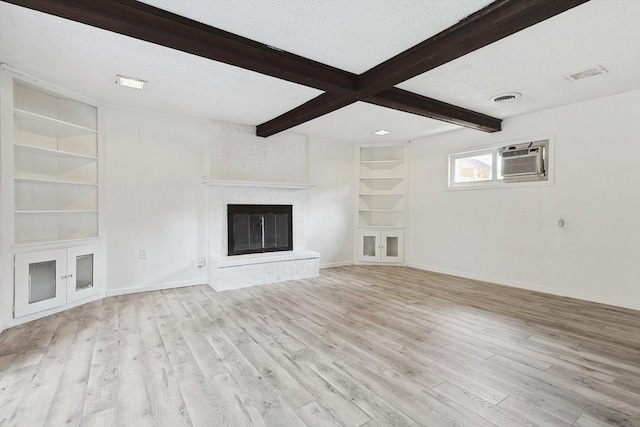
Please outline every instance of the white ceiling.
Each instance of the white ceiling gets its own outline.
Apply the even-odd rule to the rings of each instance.
[[[0,2],[0,62],[105,103],[140,109],[253,125],[267,121],[319,95],[319,91],[87,26]],[[499,118],[505,118],[530,112],[640,88],[640,0],[593,0],[569,11],[401,84],[401,88]],[[448,27],[491,2],[482,0],[146,0],[149,4],[269,45],[355,73],[361,73]],[[293,131],[349,142],[382,142],[410,140],[459,128],[452,125],[363,103],[357,103],[296,127]],[[115,85],[116,73],[149,80],[148,91],[135,91]],[[594,66],[602,65],[610,73],[571,83],[561,76]],[[513,91],[522,92],[519,101],[497,104],[488,101],[493,95]],[[381,137],[370,134],[380,128],[392,130],[391,134]]]

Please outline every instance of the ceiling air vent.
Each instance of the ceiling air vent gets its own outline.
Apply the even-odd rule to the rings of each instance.
[[[607,69],[606,71],[602,66],[597,65],[588,69],[577,72],[564,75],[565,78],[573,82],[598,75],[607,73]]]
[[[512,101],[517,99],[520,98],[521,94],[516,92],[510,92],[512,93],[508,93],[495,96],[491,99],[492,102],[497,103]]]

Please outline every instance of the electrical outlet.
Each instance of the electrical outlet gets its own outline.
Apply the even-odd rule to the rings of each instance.
[[[198,268],[204,268],[206,265],[206,259],[204,258],[199,258],[198,261]]]
[[[147,259],[147,250],[145,249],[140,249],[139,252],[139,258],[142,259]]]
[[[566,215],[559,215],[558,220],[558,226],[560,227],[564,227],[566,224]]]

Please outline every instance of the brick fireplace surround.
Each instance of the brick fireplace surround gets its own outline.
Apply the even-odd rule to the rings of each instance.
[[[218,291],[283,281],[314,277],[319,275],[319,253],[305,249],[305,210],[306,194],[311,185],[302,184],[307,180],[307,140],[305,135],[290,133],[275,135],[267,139],[255,137],[255,128],[217,121],[211,128],[210,165],[209,179],[205,182],[209,188],[209,284]],[[293,251],[227,256],[227,204],[279,204],[292,205],[293,223]]]
[[[234,289],[283,281],[315,277],[319,276],[319,253],[304,249],[304,212],[305,190],[312,186],[297,184],[285,184],[216,180],[210,180],[205,183],[210,187],[209,208],[210,251],[209,266],[209,284],[218,291]],[[227,204],[292,204],[293,224],[293,251],[227,256]]]

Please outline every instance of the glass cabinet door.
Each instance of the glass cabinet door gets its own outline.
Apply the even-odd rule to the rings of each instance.
[[[15,254],[15,316],[18,317],[63,305],[66,301],[66,249],[19,254]]]
[[[381,239],[383,248],[380,261],[385,262],[399,263],[404,262],[403,249],[404,246],[403,241],[403,232],[399,230],[395,230],[391,231],[385,231],[381,233]]]
[[[96,263],[98,259],[98,246],[82,246],[73,248],[25,253],[19,253],[15,255],[15,311],[14,316],[19,317],[58,307],[99,294],[101,287],[95,282],[96,276]]]
[[[376,231],[360,230],[359,233],[359,247],[357,256],[359,261],[380,261],[380,233]]]
[[[90,296],[99,293],[99,287],[95,282],[96,274],[97,246],[81,246],[67,249],[67,302],[73,302]]]

